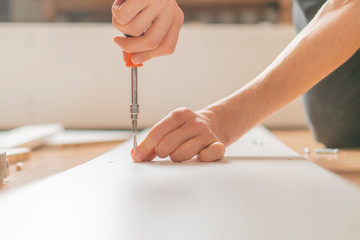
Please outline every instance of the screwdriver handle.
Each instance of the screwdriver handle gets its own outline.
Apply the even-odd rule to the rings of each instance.
[[[127,68],[128,67],[142,67],[143,65],[142,63],[138,64],[134,64],[131,59],[133,54],[132,53],[128,53],[124,51],[123,52],[123,57]],[[133,36],[127,34],[123,34],[128,38],[132,38]]]
[[[138,64],[134,64],[131,59],[132,55],[132,53],[128,53],[124,51],[123,52],[123,57],[127,68],[128,67],[142,67],[143,65],[142,63]]]

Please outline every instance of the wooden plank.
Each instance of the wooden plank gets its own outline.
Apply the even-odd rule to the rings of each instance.
[[[2,151],[6,152],[8,161],[11,164],[22,161],[29,160],[31,156],[31,149],[29,148],[9,148],[1,149],[0,147],[0,152]]]
[[[110,143],[106,143],[94,145],[82,145],[74,147],[61,148],[57,147],[45,147],[34,150],[31,155],[31,159],[23,162],[23,170],[20,172],[16,171],[16,164],[10,164],[11,174],[0,187],[0,191],[14,189],[34,182],[78,166],[89,161],[90,160],[117,146],[121,142],[112,142]]]

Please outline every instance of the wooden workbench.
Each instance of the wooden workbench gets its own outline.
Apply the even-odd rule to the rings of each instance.
[[[0,190],[6,190],[18,187],[26,184],[55,174],[80,165],[88,161],[117,146],[121,142],[113,142],[94,145],[88,145],[63,148],[56,147],[46,148],[42,148],[34,151],[30,160],[23,162],[23,169],[20,171],[16,171],[16,164],[11,165],[11,176],[0,186]],[[323,146],[315,141],[308,130],[273,130],[272,132],[280,139],[294,150],[304,156],[301,150],[305,147],[312,149],[310,154],[306,157],[311,161],[347,179],[360,186],[360,149],[344,150],[340,150],[339,154],[334,156],[324,155],[317,155],[313,153],[313,149]]]

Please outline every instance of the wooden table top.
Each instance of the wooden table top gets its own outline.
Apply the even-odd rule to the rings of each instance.
[[[324,145],[316,142],[313,136],[309,130],[272,130],[272,133],[291,148],[295,151],[302,155],[309,160],[320,166],[337,174],[343,177],[360,186],[360,148],[356,149],[340,149],[338,154],[334,155],[326,154],[315,154],[314,151],[315,148],[324,148]],[[310,154],[303,154],[303,148],[308,148],[311,150]]]
[[[122,142],[112,142],[110,143],[105,143],[67,147],[44,147],[33,151],[30,159],[23,162],[23,166],[21,171],[16,171],[16,163],[10,165],[10,176],[0,186],[0,190],[10,189],[21,186],[34,181],[44,178],[80,165],[106,152],[120,144]]]
[[[26,184],[55,174],[80,165],[102,154],[120,144],[120,142],[107,143],[88,145],[84,145],[69,147],[51,147],[41,148],[33,151],[31,159],[23,162],[23,167],[21,171],[16,171],[16,164],[12,164],[10,177],[6,179],[0,187],[0,191],[12,189]],[[337,155],[322,155],[314,153],[314,148],[320,148],[324,146],[314,140],[309,130],[272,130],[273,134],[294,150],[303,156],[302,148],[309,148],[312,152],[305,156],[309,160],[347,179],[360,186],[360,149],[340,150]]]

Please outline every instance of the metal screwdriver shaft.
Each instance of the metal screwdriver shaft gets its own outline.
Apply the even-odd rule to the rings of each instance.
[[[136,150],[137,146],[137,123],[139,111],[138,96],[138,90],[137,67],[132,67],[131,70],[131,102],[130,109],[132,124],[133,143],[133,147],[134,151]]]
[[[132,53],[125,53],[127,56],[125,62],[126,60],[126,65],[127,67],[131,67],[131,100],[130,111],[132,123],[133,144],[133,150],[135,151],[137,147],[137,123],[139,111],[138,96],[138,80],[137,67],[139,67],[144,66],[140,63],[141,64],[134,64],[131,59],[132,57]],[[132,38],[133,36],[125,34],[126,38]]]

